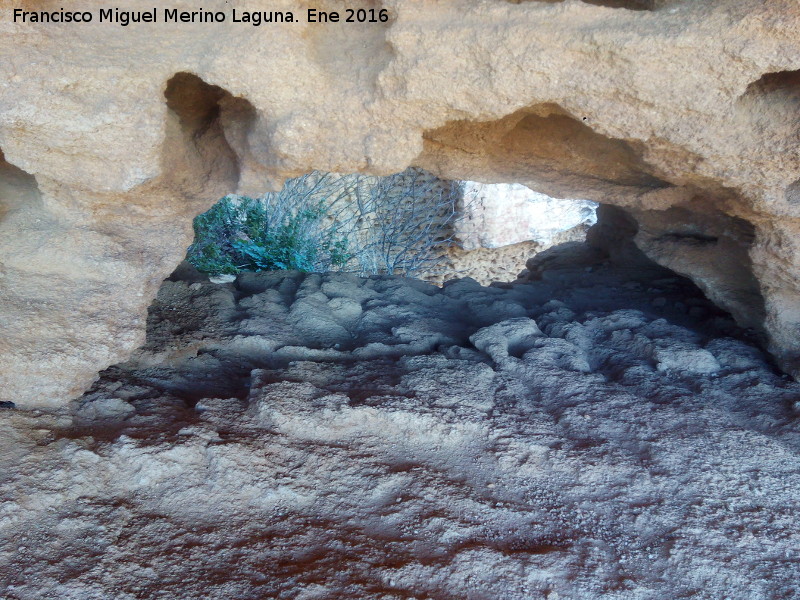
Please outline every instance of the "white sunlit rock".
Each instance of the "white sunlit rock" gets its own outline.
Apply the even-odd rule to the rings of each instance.
[[[580,226],[589,226],[595,223],[597,203],[588,200],[555,198],[536,192],[521,184],[487,184],[470,181],[463,181],[464,213],[456,225],[456,237],[465,250],[484,248],[496,248],[527,241],[535,241],[544,246],[551,245],[559,234]]]

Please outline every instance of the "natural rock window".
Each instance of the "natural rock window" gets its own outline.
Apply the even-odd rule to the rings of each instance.
[[[590,226],[596,223],[597,203],[588,200],[558,199],[536,192],[521,184],[486,184],[464,180],[462,184],[463,196],[463,212],[455,223],[455,244],[451,246],[447,255],[451,276],[469,276],[484,284],[515,280],[523,266],[537,254],[562,243],[583,241]]]
[[[554,199],[517,184],[485,184],[468,181],[444,181],[420,169],[411,169],[393,176],[375,177],[314,172],[288,181],[280,191],[256,197],[228,196],[194,221],[195,240],[186,257],[194,266],[217,281],[231,281],[238,272],[278,270],[298,270],[308,272],[342,271],[360,275],[385,274],[411,276],[440,284],[452,278],[471,277],[485,285],[495,281],[513,281],[527,260],[539,252],[563,242],[585,240],[587,228],[596,222],[594,201]]]

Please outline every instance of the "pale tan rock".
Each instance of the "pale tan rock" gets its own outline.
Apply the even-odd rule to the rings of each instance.
[[[786,369],[800,374],[800,256],[798,252],[800,168],[800,9],[793,0],[620,1],[508,2],[500,0],[395,0],[373,5],[391,12],[389,23],[369,25],[287,23],[256,26],[238,23],[194,24],[14,24],[11,3],[3,0],[0,20],[0,149],[4,153],[0,200],[1,399],[27,406],[57,405],[81,391],[102,367],[124,358],[141,340],[144,313],[159,283],[179,261],[191,238],[190,218],[227,192],[255,193],[312,168],[343,172],[390,173],[414,163],[447,178],[522,183],[554,196],[587,198],[646,212],[680,206],[685,216],[722,214],[753,226],[753,240],[741,248],[751,259],[722,280],[757,279],[772,347]],[[685,255],[673,262],[715,296],[714,264],[698,272]],[[308,2],[248,2],[248,9],[305,12]],[[26,10],[59,9],[50,3],[23,3]],[[230,10],[228,2],[204,2],[205,10]],[[96,12],[107,4],[86,0],[81,9]],[[196,11],[196,3],[179,1],[168,6]],[[744,305],[738,316],[757,315]]]

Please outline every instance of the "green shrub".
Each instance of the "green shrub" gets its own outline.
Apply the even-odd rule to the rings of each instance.
[[[326,270],[342,266],[352,258],[348,251],[348,241],[325,223],[329,208],[325,198],[302,201],[285,189],[280,194],[269,194],[262,199],[228,196],[219,201],[213,208],[194,219],[195,241],[188,250],[187,259],[200,271],[211,274],[234,274],[244,271],[295,270],[308,272]]]
[[[238,273],[244,271],[295,270],[310,272],[345,270],[363,274],[380,273],[411,275],[430,268],[439,260],[440,248],[450,243],[448,228],[454,216],[458,195],[455,183],[436,180],[418,169],[411,169],[403,173],[388,177],[348,176],[315,172],[287,181],[281,192],[265,194],[262,198],[227,196],[194,221],[195,241],[189,249],[187,259],[200,271],[214,275]]]

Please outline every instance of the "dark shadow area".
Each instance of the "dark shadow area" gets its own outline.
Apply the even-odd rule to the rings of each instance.
[[[637,223],[636,243],[652,259],[675,272],[692,278],[712,301],[732,314],[740,325],[758,330],[763,329],[766,312],[765,303],[758,280],[754,274],[750,250],[755,240],[755,228],[750,222],[718,211],[698,211],[683,207],[674,207],[664,211],[631,211]]]
[[[470,279],[453,280],[440,289],[420,281],[379,276],[361,279],[343,274],[318,275],[293,272],[246,273],[229,284],[210,284],[206,277],[184,262],[168,280],[148,313],[148,342],[130,361],[107,369],[84,397],[85,402],[111,393],[147,413],[162,396],[188,409],[211,397],[247,401],[256,372],[261,386],[282,381],[327,383],[327,387],[359,404],[378,394],[398,393],[403,371],[396,361],[416,355],[469,356],[471,360],[487,363],[490,359],[476,355],[469,338],[480,329],[511,317],[530,316],[548,336],[560,336],[552,327],[553,301],[564,307],[577,323],[625,311],[635,311],[642,322],[660,321],[689,332],[702,345],[719,338],[734,339],[753,345],[764,345],[760,331],[738,327],[730,314],[713,304],[693,282],[649,260],[632,241],[638,227],[634,219],[616,207],[601,207],[601,218],[584,243],[575,242],[559,245],[534,257],[518,282],[482,287]],[[588,349],[590,370],[622,383],[631,364]],[[337,311],[345,294],[360,298],[359,319],[343,318]],[[528,342],[508,345],[509,356],[520,360],[532,347]],[[773,363],[768,368],[780,379]]]
[[[783,98],[796,100],[800,91],[800,70],[784,71],[766,73],[756,81],[750,84],[746,93],[753,96],[762,95],[770,95]]]
[[[218,118],[220,113],[219,106],[220,101],[229,94],[220,87],[208,84],[194,74],[188,73],[178,73],[168,81],[165,93],[168,108],[177,114],[183,127],[195,135],[202,136],[204,132],[210,128]]]

